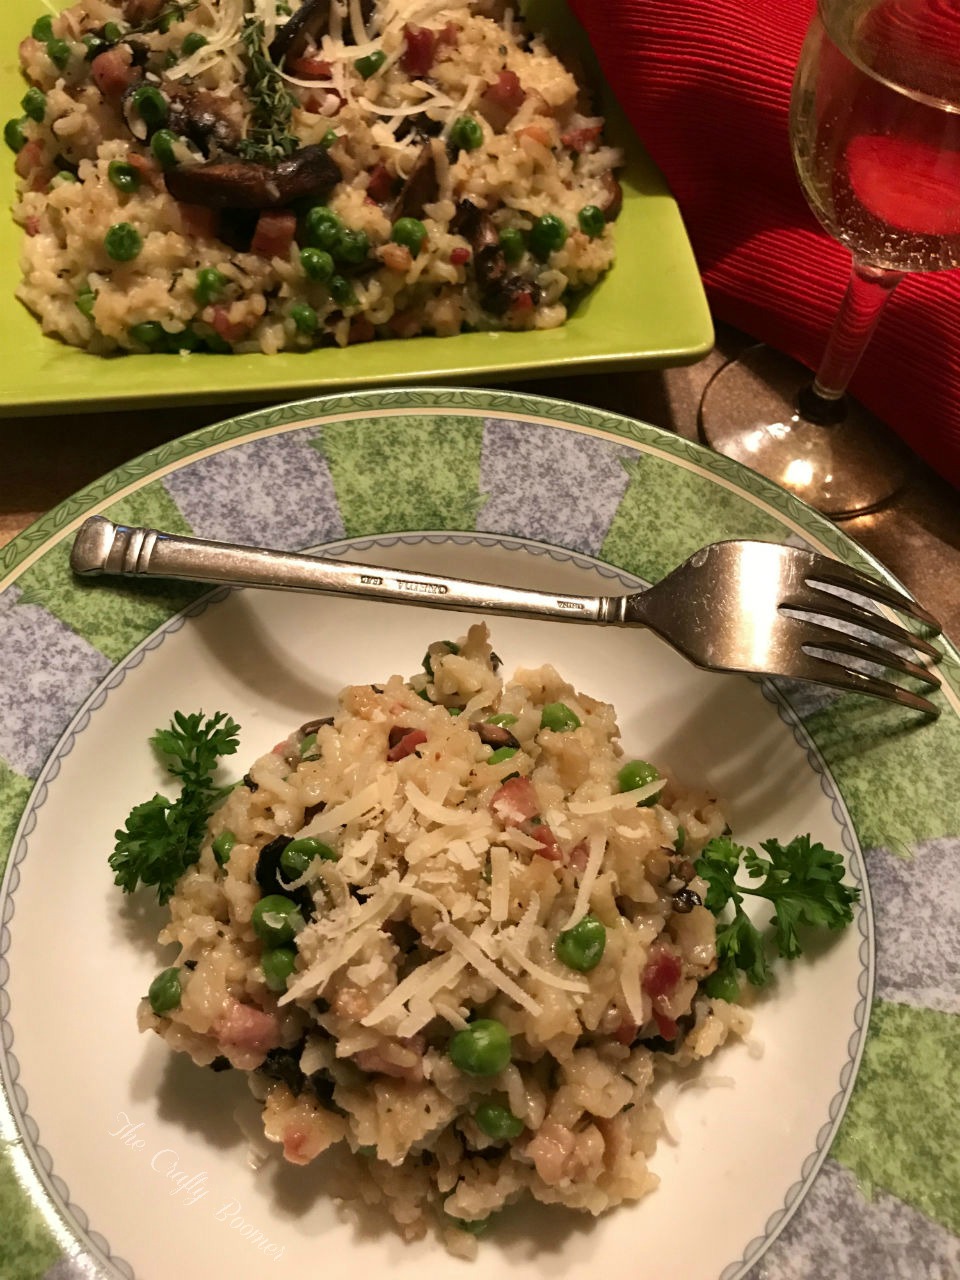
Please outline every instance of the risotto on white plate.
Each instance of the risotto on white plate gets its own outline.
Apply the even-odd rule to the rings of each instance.
[[[603,124],[582,84],[503,0],[169,0],[82,0],[55,16],[41,16],[20,45],[25,114],[5,125],[19,180],[14,215],[25,231],[19,297],[38,317],[45,332],[91,352],[275,352],[422,334],[448,336],[472,329],[539,329],[563,325],[572,298],[597,282],[614,260],[613,228],[623,197],[615,173],[622,157],[603,141]]]
[[[576,691],[549,665],[503,680],[484,625],[474,625],[463,640],[431,644],[418,675],[344,689],[336,716],[306,724],[260,759],[210,816],[195,862],[166,887],[170,918],[159,939],[181,948],[175,965],[159,974],[139,1010],[139,1023],[202,1066],[245,1071],[263,1110],[264,1132],[289,1161],[304,1165],[338,1142],[354,1152],[360,1198],[387,1209],[407,1239],[436,1228],[453,1251],[469,1255],[491,1214],[524,1195],[595,1214],[646,1195],[658,1182],[647,1166],[662,1126],[652,1089],[657,1061],[687,1064],[708,1055],[750,1023],[741,1006],[705,993],[703,983],[717,968],[717,918],[703,905],[709,888],[693,865],[700,851],[726,829],[715,797],[681,788],[645,761],[624,758],[613,707]],[[113,857],[119,884],[126,855]]]

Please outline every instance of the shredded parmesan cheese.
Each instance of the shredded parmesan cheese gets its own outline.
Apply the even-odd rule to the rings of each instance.
[[[460,952],[480,975],[485,978],[533,1015],[538,1016],[541,1012],[541,1007],[526,991],[505,974],[498,967],[480,947],[474,939],[478,937],[479,931],[475,932],[473,938],[468,938],[451,924],[446,926],[445,932],[454,948]]]
[[[567,930],[572,928],[588,913],[591,895],[601,867],[608,840],[601,830],[590,834],[588,838],[588,860],[580,880],[576,901],[564,927]]]
[[[510,858],[509,850],[503,845],[491,847],[490,855],[491,877],[490,908],[490,919],[498,923],[506,920],[509,912]]]

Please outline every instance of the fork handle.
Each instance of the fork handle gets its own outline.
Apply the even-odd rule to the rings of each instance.
[[[70,563],[74,572],[83,576],[110,575],[155,577],[239,586],[326,593],[409,603],[431,607],[461,609],[597,623],[622,622],[625,597],[596,597],[555,594],[335,560],[313,556],[184,537],[150,529],[117,525],[98,515],[87,519],[75,537]]]

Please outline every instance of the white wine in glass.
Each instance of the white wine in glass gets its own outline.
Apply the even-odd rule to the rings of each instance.
[[[794,81],[790,133],[795,165],[804,194],[826,231],[851,250],[853,261],[849,285],[816,375],[768,348],[756,347],[723,367],[708,384],[700,409],[700,428],[710,445],[780,482],[829,515],[851,515],[877,507],[902,485],[906,456],[882,426],[844,393],[891,293],[905,273],[937,271],[960,266],[960,0],[821,0],[808,31]]]

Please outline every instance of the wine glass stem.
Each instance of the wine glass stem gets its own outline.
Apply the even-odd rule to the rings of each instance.
[[[836,402],[841,400],[879,320],[880,316],[894,289],[903,277],[901,272],[865,265],[854,260],[848,285],[833,326],[811,390],[820,401]]]

